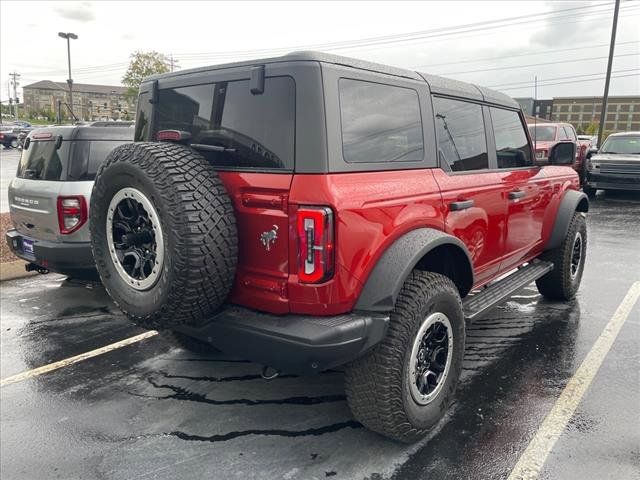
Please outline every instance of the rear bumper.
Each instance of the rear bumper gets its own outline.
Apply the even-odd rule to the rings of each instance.
[[[13,229],[6,232],[6,240],[9,247],[16,256],[28,262],[34,263],[49,270],[64,273],[88,270],[94,270],[95,266],[89,242],[69,243],[58,243],[33,239],[33,255],[23,251],[23,240],[25,237],[16,230]]]
[[[628,174],[612,174],[608,173],[602,174],[596,174],[589,172],[587,174],[585,184],[590,187],[596,189],[608,189],[631,190],[640,190],[640,175]]]
[[[222,351],[281,370],[299,373],[314,373],[347,363],[359,357],[380,341],[385,335],[389,319],[388,315],[357,312],[331,317],[319,317],[296,315],[288,315],[280,316],[257,312],[237,306],[228,305],[205,325],[197,328],[179,327],[177,331],[210,343]]]

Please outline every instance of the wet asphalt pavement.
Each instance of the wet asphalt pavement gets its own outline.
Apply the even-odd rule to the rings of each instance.
[[[38,377],[2,387],[0,391],[0,454],[2,479],[148,479],[279,479],[490,479],[507,477],[562,391],[634,282],[640,280],[640,195],[618,194],[595,200],[588,218],[589,238],[587,263],[578,299],[568,304],[546,302],[531,285],[469,327],[463,375],[455,404],[436,430],[417,446],[399,445],[367,431],[353,420],[345,402],[341,372],[332,371],[306,378],[284,375],[270,382],[260,379],[260,366],[221,354],[200,357],[172,347],[157,336]],[[99,285],[65,280],[62,276],[50,275],[2,283],[1,289],[1,378],[110,344],[142,332],[120,314]],[[640,302],[631,313],[578,408],[545,462],[540,479],[640,479]]]

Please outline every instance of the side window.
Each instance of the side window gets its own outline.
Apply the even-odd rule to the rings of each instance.
[[[571,139],[569,134],[567,132],[566,128],[563,126],[559,128],[558,135],[558,140],[569,140]]]
[[[418,94],[412,89],[343,78],[339,80],[339,89],[343,150],[344,161],[351,163],[398,162],[421,161],[424,157],[424,144]]]
[[[491,107],[490,109],[496,146],[497,162],[498,168],[516,168],[532,165],[531,153],[524,126],[522,123],[518,112],[514,111]]]
[[[566,138],[573,141],[577,141],[577,138],[575,133],[572,127],[568,126],[566,126],[562,128],[564,128],[566,136]]]
[[[488,157],[482,109],[480,105],[463,101],[434,97],[433,101],[439,160],[442,167],[448,166],[452,171],[468,171],[488,168]]]
[[[118,141],[92,141],[90,148],[86,176],[85,180],[94,180],[98,170],[110,152],[115,148],[124,142]]]

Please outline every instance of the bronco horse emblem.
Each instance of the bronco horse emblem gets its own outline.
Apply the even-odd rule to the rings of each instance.
[[[271,244],[277,240],[277,236],[278,226],[273,224],[273,229],[262,233],[259,238],[261,242],[268,252],[270,250]]]

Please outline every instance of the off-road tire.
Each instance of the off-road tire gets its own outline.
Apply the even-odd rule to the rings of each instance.
[[[205,355],[220,352],[214,346],[208,343],[189,336],[182,333],[169,330],[161,330],[161,335],[169,344],[198,355]]]
[[[554,269],[535,281],[539,292],[548,299],[566,301],[574,298],[580,284],[584,268],[587,243],[587,232],[585,216],[579,212],[575,212],[570,223],[566,236],[561,245],[542,254],[540,258],[554,264]],[[572,277],[571,265],[574,243],[578,234],[581,235],[581,252],[580,263],[576,274]]]
[[[230,292],[234,278],[238,253],[236,223],[231,201],[215,170],[199,153],[185,146],[167,143],[133,143],[119,146],[108,155],[98,172],[91,196],[90,219],[92,251],[101,280],[110,296],[132,321],[146,328],[167,329],[180,325],[199,326],[220,307]],[[155,284],[146,290],[136,290],[126,283],[117,270],[109,252],[106,223],[109,205],[117,192],[127,187],[136,189],[146,196],[156,210],[163,235],[164,251],[162,268]]]
[[[390,322],[385,338],[365,356],[348,365],[345,372],[345,388],[348,403],[355,418],[367,428],[397,441],[412,443],[423,437],[444,415],[453,397],[461,371],[465,339],[465,322],[458,290],[450,279],[440,274],[416,270],[412,272],[402,288],[390,317]],[[413,342],[424,320],[433,312],[442,312],[448,316],[454,335],[453,351],[449,373],[438,395],[427,405],[419,405],[413,398],[410,391],[408,373]]]

